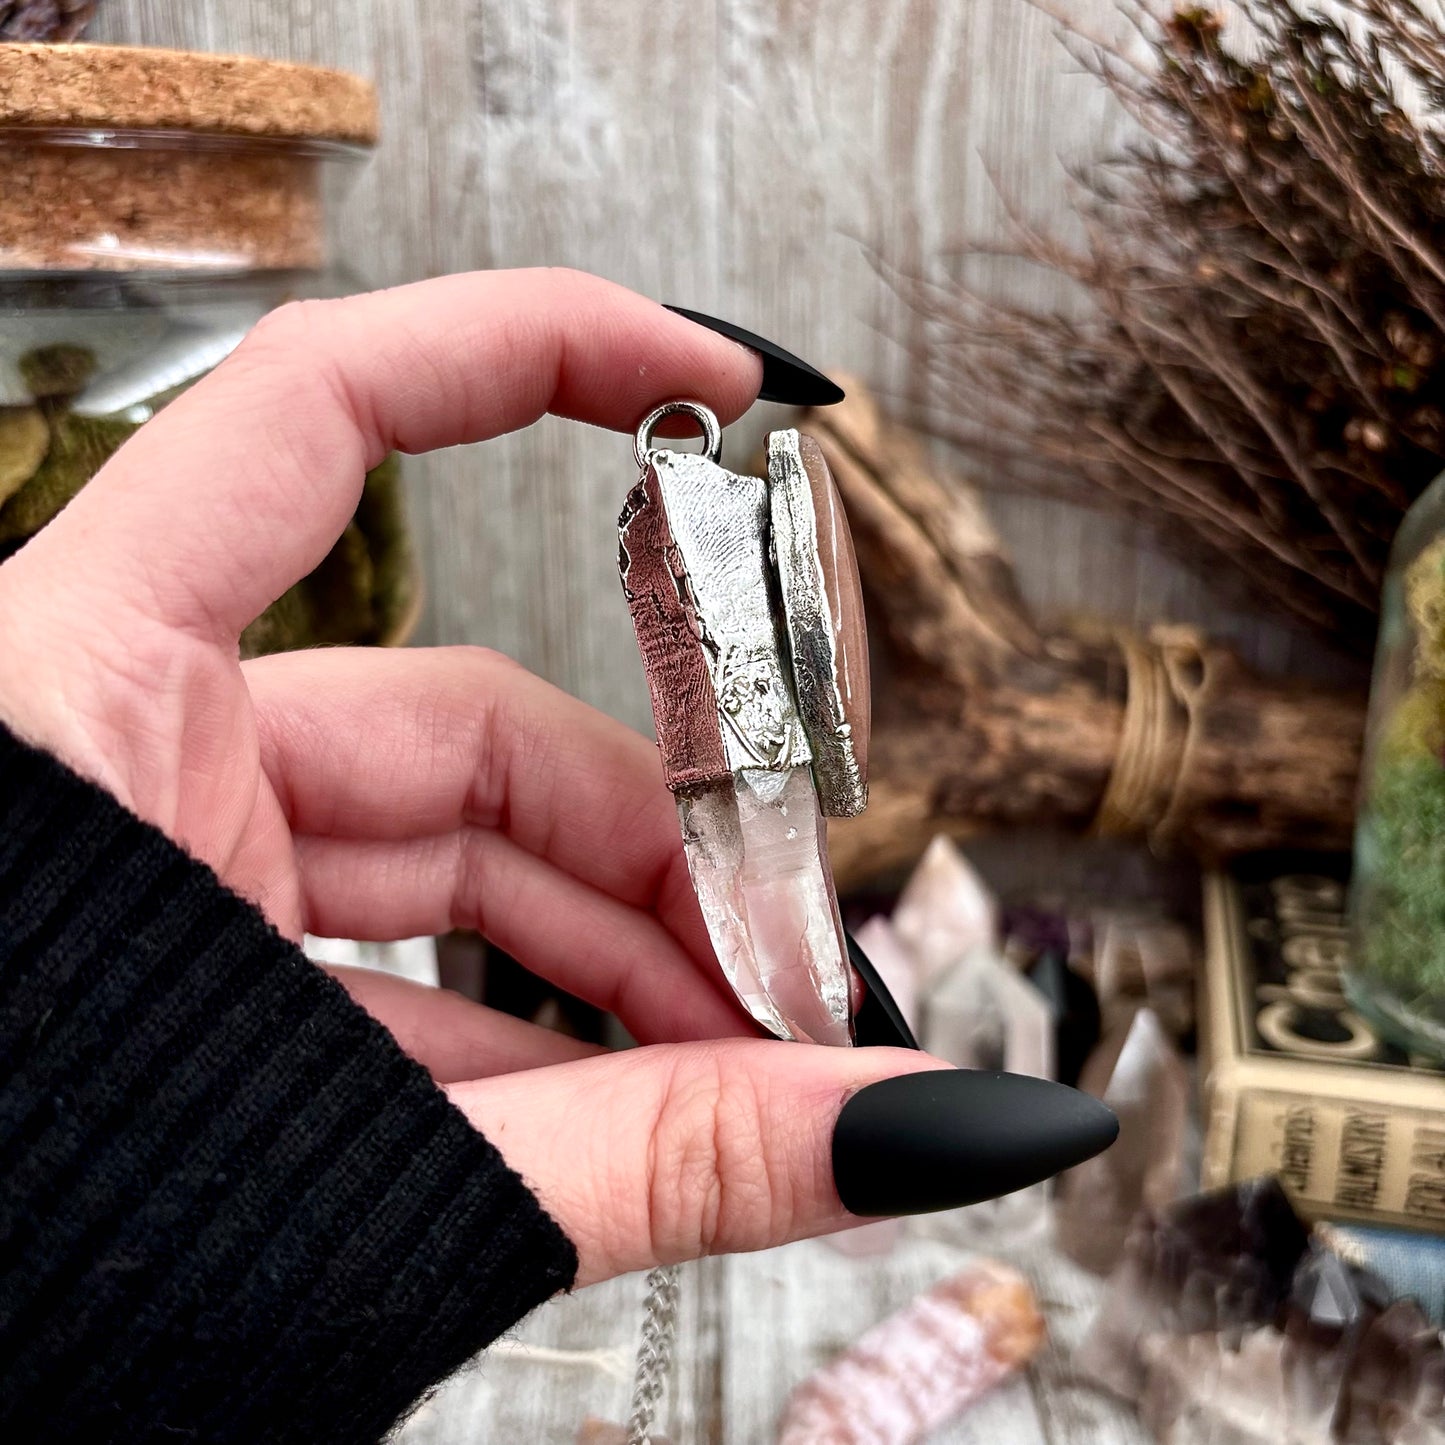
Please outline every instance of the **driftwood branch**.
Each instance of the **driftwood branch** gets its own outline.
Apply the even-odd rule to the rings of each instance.
[[[876,688],[869,809],[862,817],[833,824],[830,842],[840,885],[850,888],[913,860],[937,831],[961,837],[1007,826],[1053,826],[1133,835],[1210,860],[1268,846],[1339,847],[1349,842],[1365,702],[1360,692],[1258,677],[1225,649],[1176,628],[1137,638],[1041,628],[1021,598],[1013,570],[975,492],[935,468],[917,437],[885,420],[866,391],[855,383],[845,404],[809,414],[800,425],[821,441],[850,516],[872,620],[887,638],[886,685]]]

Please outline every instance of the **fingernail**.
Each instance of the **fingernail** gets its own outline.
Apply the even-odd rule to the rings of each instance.
[[[1046,1179],[1103,1151],[1117,1138],[1118,1121],[1110,1110],[1091,1096],[1048,1080],[991,1071],[938,1070],[893,1077],[863,1088],[846,1102],[833,1131],[832,1158],[836,1188],[845,1207],[853,1214],[867,1217],[918,1214],[953,1208],[1005,1195]]]
[[[845,933],[850,963],[864,985],[864,998],[854,1014],[853,1027],[855,1045],[861,1047],[883,1046],[900,1047],[918,1050],[920,1046],[899,1007],[872,963],[850,933]]]
[[[843,401],[845,394],[839,386],[821,372],[769,340],[734,324],[682,307],[667,305],[666,309],[757,352],[763,360],[763,381],[757,399],[800,406],[827,406]]]

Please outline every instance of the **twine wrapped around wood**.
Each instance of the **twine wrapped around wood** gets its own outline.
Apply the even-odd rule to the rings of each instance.
[[[1118,754],[1091,830],[1099,837],[1146,836],[1156,848],[1168,848],[1188,812],[1193,789],[1192,770],[1200,755],[1197,726],[1207,712],[1212,691],[1224,665],[1225,651],[1211,645],[1195,627],[1159,624],[1146,637],[1122,630],[1115,638],[1126,663],[1127,687]]]
[[[1185,628],[1161,626],[1144,635],[1039,626],[1024,602],[1010,564],[975,492],[935,469],[917,436],[885,420],[863,386],[849,380],[847,402],[808,414],[799,425],[820,440],[845,501],[869,601],[870,617],[890,643],[875,701],[868,812],[830,825],[831,853],[841,887],[854,887],[913,860],[937,831],[963,837],[1001,827],[1058,826],[1098,835],[1135,837],[1211,860],[1262,847],[1346,847],[1350,836],[1366,700],[1360,691],[1258,677],[1226,649]]]

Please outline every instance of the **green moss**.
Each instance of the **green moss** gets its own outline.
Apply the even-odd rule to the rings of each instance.
[[[1404,588],[1407,609],[1417,628],[1416,660],[1418,667],[1435,675],[1445,675],[1445,537],[1440,537],[1423,549],[1405,571]]]
[[[355,521],[365,536],[373,568],[372,607],[374,612],[375,642],[392,638],[414,612],[417,589],[417,567],[406,516],[400,458],[393,453],[368,475]]]
[[[137,429],[137,424],[110,418],[84,418],[59,410],[50,417],[50,445],[46,457],[32,477],[0,507],[0,543],[25,539],[37,532],[61,510]]]
[[[1445,1018],[1445,766],[1436,755],[1416,754],[1378,760],[1367,805],[1361,817],[1357,844],[1359,959],[1360,970],[1388,987],[1403,1003]]]
[[[57,344],[32,350],[19,361],[19,368],[22,379],[31,395],[38,399],[77,396],[88,383],[95,371],[96,359],[92,350],[79,345]]]
[[[47,455],[50,445],[50,432],[45,416],[37,406],[22,407],[0,407],[0,506],[34,476]]]
[[[392,455],[367,476],[356,515],[323,562],[246,629],[240,642],[243,657],[315,646],[393,641],[415,609],[417,568],[406,522],[399,457]],[[0,410],[0,484],[10,478],[11,492],[0,485],[0,548],[14,548],[48,524],[140,426],[114,417],[88,418],[71,412],[69,399],[82,390],[94,372],[95,356],[84,347],[59,345],[33,351],[20,361],[21,374],[39,405]]]
[[[368,475],[355,516],[324,561],[245,630],[240,643],[243,658],[308,647],[351,643],[376,644],[392,638],[414,609],[416,570],[411,540],[406,527],[399,458],[390,456]]]
[[[1381,734],[1379,746],[1379,767],[1385,767],[1423,757],[1433,759],[1445,756],[1445,678],[1426,675],[1420,678],[1397,703]]]

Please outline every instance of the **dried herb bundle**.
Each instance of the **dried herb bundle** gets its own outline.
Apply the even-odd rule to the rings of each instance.
[[[1445,107],[1445,29],[1408,0],[1339,0],[1340,21],[1303,10],[1294,0],[1241,0],[1251,42],[1247,56],[1226,45],[1218,16],[1202,9],[1128,12],[1149,46],[1146,62],[1071,34],[1071,43],[1143,127],[1145,139],[1126,153],[1075,173],[1085,240],[1075,247],[1022,228],[1019,254],[1079,282],[1091,304],[1084,318],[990,301],[957,284],[911,279],[899,284],[931,320],[928,364],[938,390],[931,425],[973,451],[1070,485],[1081,483],[1153,522],[1194,554],[1224,554],[1280,603],[1335,637],[1359,643],[1372,639],[1385,554],[1405,508],[1445,465],[1445,141],[1433,126]]]

